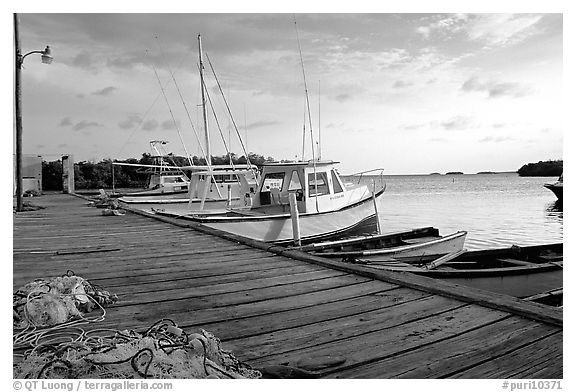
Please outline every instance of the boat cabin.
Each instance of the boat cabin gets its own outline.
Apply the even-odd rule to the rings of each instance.
[[[150,175],[147,188],[150,190],[155,189],[160,189],[162,193],[169,192],[186,192],[188,189],[189,181],[187,177],[183,174],[168,174],[165,172],[161,173],[154,173]]]
[[[328,161],[309,161],[305,162],[275,163],[264,163],[260,185],[255,194],[251,195],[252,210],[257,209],[266,213],[284,213],[290,211],[289,200],[289,193],[295,193],[299,213],[305,213],[331,211],[345,205],[348,199],[346,195],[347,191],[335,167],[338,162]]]

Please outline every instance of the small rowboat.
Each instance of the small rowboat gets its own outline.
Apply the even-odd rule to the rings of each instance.
[[[407,251],[412,245],[392,245],[400,239],[404,242],[418,238],[418,231],[383,236],[383,246],[371,248],[375,245],[368,240],[352,243],[356,250],[352,250],[352,244],[340,244],[331,247],[326,243],[315,249],[311,246],[302,247],[302,249],[321,257],[340,257],[344,262],[357,263],[376,269],[410,273],[447,280],[453,283],[506,294],[522,298],[555,289],[563,285],[563,243],[522,247],[514,246],[507,248],[472,251],[458,250],[442,255],[416,255]],[[427,236],[422,236],[423,244],[434,241],[424,240]],[[425,228],[425,233],[433,228]]]
[[[413,261],[432,260],[445,255],[452,255],[463,252],[463,247],[467,233],[462,230],[446,236],[440,236],[438,228],[426,227],[403,232],[359,237],[329,242],[316,243],[298,248],[301,250],[318,256],[332,258],[340,258],[344,261],[367,264],[373,261],[382,262]]]

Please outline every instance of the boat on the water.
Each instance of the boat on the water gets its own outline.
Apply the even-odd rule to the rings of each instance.
[[[414,259],[426,257],[426,259],[434,258],[463,251],[464,244],[467,232],[460,231],[441,237],[438,229],[431,227],[426,227],[403,232],[356,237],[327,242],[316,243],[300,247],[300,250],[319,256],[331,258],[340,258],[346,261],[353,261],[360,259],[367,263],[371,260],[386,261],[400,261],[406,259]]]
[[[264,164],[259,186],[255,187],[245,181],[243,195],[238,206],[230,208],[220,213],[212,211],[206,213],[198,212],[177,216],[217,229],[248,238],[266,242],[284,244],[294,241],[293,220],[298,218],[299,240],[304,243],[356,233],[372,233],[376,231],[377,223],[377,213],[376,204],[385,190],[385,186],[375,190],[364,184],[346,185],[340,178],[333,161],[301,161],[297,162],[270,163]],[[293,193],[292,214],[290,199]],[[171,215],[165,212],[157,212],[166,215]]]
[[[544,188],[545,187],[554,193],[559,201],[563,201],[563,174],[561,174],[557,181],[553,183],[548,183],[544,184]]]
[[[238,200],[242,194],[241,189],[248,187],[256,187],[258,183],[258,169],[247,160],[246,164],[233,164],[232,158],[229,165],[212,165],[211,145],[207,122],[207,115],[205,93],[206,89],[203,73],[204,69],[202,51],[201,38],[198,34],[199,58],[199,68],[201,85],[203,124],[205,145],[201,149],[206,166],[193,165],[193,160],[188,156],[189,166],[163,168],[164,159],[160,161],[160,171],[169,169],[180,171],[183,176],[185,170],[191,173],[190,178],[186,177],[161,175],[151,180],[149,189],[141,192],[132,193],[121,198],[120,201],[127,204],[189,204],[189,211],[202,210],[206,207],[211,210],[229,206],[234,200]],[[156,151],[158,143],[166,144],[166,142],[156,142],[153,147]],[[229,154],[228,147],[224,141],[226,149]],[[199,143],[201,138],[196,133]],[[244,150],[246,158],[249,154]]]
[[[344,258],[346,262],[359,263],[371,268],[402,272],[407,272],[434,278],[446,279],[451,282],[464,285],[503,293],[519,297],[525,297],[563,286],[563,243],[521,247],[515,246],[506,248],[459,252],[438,257],[434,256],[423,256],[405,257],[395,260],[389,257],[371,256],[364,257]]]

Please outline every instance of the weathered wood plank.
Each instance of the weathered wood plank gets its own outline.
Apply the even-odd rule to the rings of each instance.
[[[458,334],[447,339],[414,350],[377,361],[358,368],[352,368],[330,376],[338,378],[445,378],[451,375],[486,362],[522,347],[535,340],[541,339],[557,332],[555,327],[516,317],[512,317],[462,334]]]
[[[201,324],[200,327],[214,333],[224,342],[289,329],[298,328],[306,325],[338,319],[349,316],[363,314],[370,311],[381,309],[391,302],[397,304],[404,303],[425,297],[430,295],[420,292],[408,291],[403,288],[393,287],[389,289],[367,294],[360,296],[353,296],[341,299],[337,298],[329,298],[329,302],[323,303],[317,302],[310,306],[299,306],[287,310],[278,308],[272,313],[260,313],[253,316],[231,320],[225,319],[210,323]],[[351,291],[349,295],[355,295]],[[386,296],[388,300],[383,301]]]
[[[254,366],[289,363],[307,356],[335,355],[345,357],[346,362],[331,369],[333,371],[350,367],[355,367],[378,360],[391,355],[411,350],[430,343],[445,339],[455,334],[478,328],[495,322],[504,318],[509,317],[507,313],[491,310],[474,305],[456,306],[452,303],[440,314],[432,310],[428,317],[414,319],[409,316],[404,316],[398,324],[393,321],[387,323],[388,318],[382,320],[381,328],[366,333],[347,336],[343,339],[335,338],[328,342],[318,345],[312,344],[307,347],[277,354],[271,352],[264,356],[254,356],[242,347],[241,356]],[[233,348],[241,348],[237,342],[231,342]],[[403,307],[399,307],[398,311],[402,311]]]
[[[534,341],[527,340],[526,345],[519,349],[503,355],[461,372],[451,375],[452,378],[562,378],[562,357],[563,353],[562,340],[562,332],[559,331],[542,339]]]
[[[155,303],[171,300],[175,298],[182,299],[190,299],[195,297],[212,296],[216,296],[253,290],[260,290],[322,279],[334,278],[346,275],[336,271],[318,270],[320,271],[306,271],[299,273],[266,278],[260,278],[238,282],[222,283],[218,283],[206,286],[196,286],[192,284],[184,284],[187,282],[167,282],[163,286],[157,285],[155,290],[144,290],[138,291],[128,290],[121,292],[123,299],[119,306],[125,306],[139,304]]]

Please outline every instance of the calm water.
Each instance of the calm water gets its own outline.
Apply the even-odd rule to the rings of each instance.
[[[457,175],[384,176],[387,187],[379,205],[380,220],[383,233],[428,226],[437,227],[442,235],[461,230],[467,231],[466,248],[470,250],[477,249],[554,243],[563,241],[563,215],[562,206],[557,204],[555,194],[543,187],[543,183],[556,181],[556,177],[520,177],[514,173],[499,174]]]
[[[384,176],[387,187],[379,205],[379,212],[382,232],[393,232],[428,226],[437,227],[443,235],[462,230],[469,232],[465,246],[468,250],[553,243],[563,242],[563,217],[562,206],[556,204],[556,197],[552,192],[543,187],[543,183],[556,181],[556,177],[520,177],[514,173],[461,175],[434,175]],[[188,209],[187,204],[181,205],[157,205],[153,207],[184,215]],[[148,211],[151,205],[131,205]],[[366,176],[362,181],[372,184],[372,178]],[[345,182],[352,179],[344,177]]]

